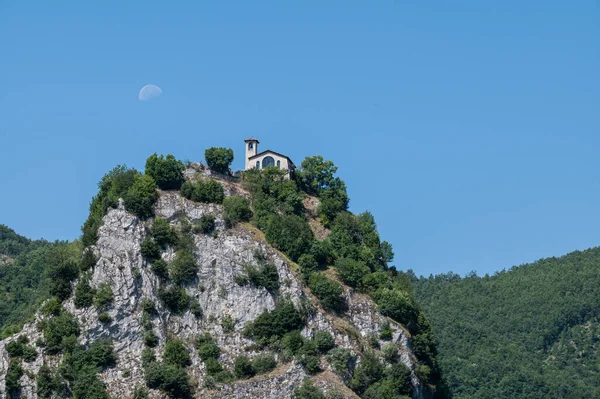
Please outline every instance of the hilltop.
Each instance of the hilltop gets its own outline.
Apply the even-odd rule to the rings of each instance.
[[[73,397],[86,398],[233,397],[274,398],[425,398],[442,396],[435,347],[429,325],[415,303],[407,280],[388,264],[394,256],[390,245],[379,238],[374,219],[368,212],[358,215],[349,214],[345,184],[335,175],[337,167],[319,157],[308,158],[291,178],[277,167],[247,171],[238,176],[197,163],[186,165],[171,156],[152,155],[147,161],[144,173],[120,165],[102,177],[79,243],[58,243],[49,250],[41,276],[49,286],[38,298],[46,299],[39,310],[6,331],[6,339],[0,343],[0,393],[8,397],[41,398]]]

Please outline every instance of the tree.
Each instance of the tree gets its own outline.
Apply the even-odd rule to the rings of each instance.
[[[212,147],[205,150],[205,159],[209,168],[215,172],[224,173],[229,173],[229,168],[234,159],[233,150],[229,148],[217,147]]]
[[[359,288],[363,288],[363,278],[371,272],[368,266],[362,262],[349,258],[341,258],[336,261],[334,266],[337,271],[339,278],[345,283],[352,287]]]
[[[309,194],[320,196],[324,191],[335,189],[343,189],[345,192],[345,184],[338,178],[334,176],[338,168],[334,164],[332,161],[324,160],[322,156],[307,157],[302,161],[300,170],[296,172],[296,178],[300,184],[300,187]]]
[[[186,250],[179,250],[176,254],[174,259],[171,263],[169,269],[170,269],[169,273],[171,278],[176,284],[180,284],[185,283],[195,278],[198,270],[198,266],[195,259],[193,254]]]
[[[345,300],[343,296],[343,290],[340,284],[332,280],[331,280],[319,273],[313,271],[308,278],[308,285],[312,292],[320,301],[324,308],[336,312],[341,312],[345,310],[346,306]]]
[[[158,196],[156,189],[156,184],[152,177],[148,175],[136,175],[133,184],[124,196],[124,204],[126,209],[142,219],[146,219],[154,215],[154,204]]]
[[[300,216],[296,215],[290,215],[286,216],[280,215],[273,215],[270,219],[265,232],[266,238],[269,243],[289,256],[292,260],[297,261],[302,254],[307,252],[311,246],[313,239],[313,234],[306,220]]]
[[[184,182],[183,170],[185,166],[182,162],[176,159],[173,155],[169,154],[165,157],[162,155],[158,156],[155,152],[147,159],[145,167],[145,174],[153,178],[159,188],[165,190],[178,190]]]
[[[252,212],[250,209],[250,205],[249,201],[245,198],[238,196],[231,196],[223,199],[224,215],[224,219],[227,227],[231,227],[240,222],[248,222],[252,216]]]

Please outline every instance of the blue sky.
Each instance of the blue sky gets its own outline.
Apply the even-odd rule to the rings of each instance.
[[[334,161],[349,188],[352,212],[371,211],[375,216],[383,238],[394,244],[397,267],[425,275],[449,271],[490,273],[506,267],[600,244],[600,156],[600,4],[594,1],[412,2],[389,1],[217,2],[41,2],[4,0],[0,4],[0,222],[27,236],[52,240],[77,238],[99,178],[118,163],[142,169],[147,156],[154,152],[171,153],[182,159],[201,160],[207,146],[226,146],[235,149],[235,168],[243,168],[243,139],[250,135],[260,138],[262,147],[288,154],[298,165],[305,156],[319,154]],[[164,95],[152,101],[138,102],[138,89],[149,83],[161,86]]]

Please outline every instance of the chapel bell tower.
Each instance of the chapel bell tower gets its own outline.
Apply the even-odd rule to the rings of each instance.
[[[257,154],[258,154],[258,147],[259,141],[256,139],[251,137],[245,140],[244,140],[246,144],[246,163],[245,168],[247,171],[250,167],[250,165],[249,158]]]

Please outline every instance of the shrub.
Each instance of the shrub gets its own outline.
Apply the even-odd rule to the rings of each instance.
[[[300,267],[302,272],[308,274],[310,273],[318,270],[319,266],[318,262],[316,260],[313,255],[309,254],[302,254],[298,260],[298,263]]]
[[[297,261],[301,255],[309,250],[313,240],[313,234],[306,220],[300,216],[296,215],[273,215],[269,220],[265,232],[266,238],[269,243],[278,249],[282,251],[294,261]]]
[[[10,397],[20,397],[19,392],[20,390],[19,381],[24,372],[19,362],[14,360],[9,363],[8,369],[6,373],[5,380],[5,384],[6,390]]]
[[[198,266],[193,254],[186,250],[178,250],[175,257],[171,263],[169,269],[169,274],[172,280],[177,284],[182,284],[191,281],[197,276]]]
[[[159,339],[157,335],[151,330],[144,332],[144,345],[150,348],[156,347],[159,343]]]
[[[55,296],[62,301],[66,300],[72,294],[72,287],[71,282],[78,277],[79,271],[79,266],[73,258],[67,247],[54,247],[47,258],[47,272],[50,282],[50,295]]]
[[[218,374],[222,372],[223,368],[221,364],[216,358],[211,357],[204,360],[207,374],[213,376]]]
[[[141,254],[146,260],[151,261],[160,259],[161,252],[160,248],[156,242],[150,237],[146,237],[141,244]]]
[[[169,364],[181,367],[186,367],[190,365],[191,361],[189,353],[182,341],[179,339],[170,339],[166,341],[163,358],[166,363]]]
[[[210,358],[218,359],[220,355],[220,349],[215,340],[208,334],[203,334],[198,336],[196,340],[196,347],[198,351],[198,355],[201,360],[205,361]]]
[[[141,359],[143,368],[149,367],[148,366],[153,363],[156,362],[156,358],[155,354],[153,350],[147,347],[142,350]]]
[[[148,399],[149,397],[148,389],[142,386],[136,386],[133,393],[133,399]]]
[[[26,336],[22,335],[17,340],[6,343],[5,348],[10,358],[22,358],[26,362],[31,362],[37,359],[37,352],[32,346],[28,345],[29,341]]]
[[[201,233],[206,234],[210,233],[214,230],[215,226],[215,216],[211,214],[203,214],[200,219],[199,223],[194,226],[194,233]]]
[[[197,318],[202,318],[203,314],[203,311],[200,304],[199,305],[198,301],[194,300],[195,301],[191,301],[190,306],[190,312]]]
[[[408,324],[417,319],[417,310],[413,300],[407,292],[385,288],[377,291],[374,298],[382,315],[387,316],[402,324]]]
[[[382,347],[382,351],[383,357],[387,362],[392,364],[397,362],[399,357],[398,350],[397,346],[395,344],[390,342],[386,344]]]
[[[248,222],[252,216],[252,212],[250,208],[250,204],[247,199],[239,196],[231,196],[223,199],[224,215],[224,219],[227,227],[232,227],[240,222]]]
[[[344,312],[346,305],[343,295],[343,290],[340,284],[329,279],[319,273],[310,273],[308,280],[308,286],[313,294],[317,297],[325,309],[335,312]]]
[[[96,264],[98,260],[94,254],[93,251],[88,249],[84,251],[80,262],[80,267],[81,271],[85,272],[93,268]]]
[[[336,261],[334,266],[337,271],[339,278],[345,283],[352,287],[359,288],[363,288],[363,278],[371,272],[368,266],[362,262],[349,258],[341,258]]]
[[[124,203],[126,210],[136,215],[141,219],[146,219],[154,215],[154,204],[157,198],[156,185],[155,181],[149,175],[138,175],[135,176],[133,184],[124,196]]]
[[[269,293],[274,294],[279,290],[279,277],[277,269],[274,264],[263,261],[259,261],[259,266],[247,266],[245,270],[247,279],[250,283],[257,287],[264,287]]]
[[[349,349],[343,348],[336,348],[329,351],[327,355],[327,358],[330,363],[332,367],[334,372],[340,376],[343,380],[347,382],[351,378],[355,361],[355,357],[354,357]]]
[[[288,332],[300,329],[304,326],[305,322],[301,315],[291,301],[280,301],[272,311],[266,310],[257,317],[252,323],[248,323],[244,330],[244,335],[256,341],[261,345],[265,345],[272,339],[279,339]]]
[[[177,244],[178,238],[176,231],[172,228],[167,220],[162,218],[156,218],[152,226],[151,234],[154,239],[154,241],[160,248],[164,249],[169,245],[173,245]]]
[[[183,173],[184,165],[181,161],[177,160],[174,156],[170,154],[165,157],[162,155],[159,156],[155,153],[148,158],[145,165],[145,174],[153,178],[159,188],[165,190],[179,189],[184,181]]]
[[[42,325],[43,329],[43,333],[46,343],[46,353],[51,354],[56,354],[62,351],[66,346],[62,339],[71,337],[74,338],[79,335],[80,331],[77,319],[71,314],[67,312],[61,312],[61,314],[53,317],[48,320]]]
[[[320,203],[317,209],[317,215],[320,221],[325,227],[329,228],[339,214],[347,210],[348,208],[349,199],[344,187],[344,190],[337,190],[327,191],[322,194]]]
[[[301,387],[294,390],[294,395],[295,399],[325,399],[325,395],[322,392],[318,387],[314,386],[310,380],[306,379]]]
[[[320,362],[320,357],[316,355],[303,355],[300,359],[301,364],[307,372],[311,374],[315,374],[321,371]]]
[[[210,203],[221,204],[224,199],[224,190],[222,184],[212,179],[204,179],[196,182],[186,181],[181,188],[181,193],[183,197],[195,202]]]
[[[94,297],[94,304],[97,309],[104,309],[111,305],[113,301],[114,297],[112,289],[108,283],[103,283],[98,286],[98,288]]]
[[[229,168],[234,158],[233,150],[229,148],[217,147],[212,147],[205,150],[205,159],[209,168],[214,171],[221,173],[229,173]]]
[[[189,398],[191,395],[191,389],[189,379],[186,370],[183,368],[168,364],[152,363],[145,370],[145,379],[149,388],[155,389],[159,389],[165,393],[171,398]]]
[[[41,313],[46,316],[58,315],[60,314],[62,310],[62,306],[61,302],[58,298],[54,297],[53,297],[49,299],[48,299],[42,306],[40,310]]]
[[[59,390],[60,386],[60,377],[54,373],[48,365],[44,364],[40,368],[36,377],[37,394],[39,399],[51,399],[53,394]]]
[[[294,330],[284,335],[281,341],[282,347],[292,354],[298,354],[303,347],[305,342],[304,338],[298,330]]]
[[[74,304],[77,309],[89,307],[93,304],[95,290],[90,286],[88,278],[81,278],[77,285],[75,289],[75,293]]]
[[[385,340],[387,341],[392,339],[393,330],[391,327],[390,323],[386,320],[381,324],[380,329],[380,333],[379,337],[381,340]]]
[[[384,375],[384,370],[383,366],[377,357],[373,352],[365,352],[359,365],[355,368],[353,377],[350,383],[351,388],[360,395],[364,393],[367,389],[371,385],[382,379]]]
[[[183,313],[188,307],[190,300],[190,298],[185,289],[175,286],[170,286],[168,287],[159,289],[158,295],[168,309],[175,313]]]
[[[248,357],[243,355],[237,357],[234,362],[234,373],[236,377],[241,379],[245,379],[253,377],[256,373],[252,363]]]
[[[335,342],[334,338],[330,332],[326,331],[316,331],[313,337],[314,342],[317,350],[322,353],[326,353],[335,346]]]
[[[140,308],[141,308],[143,312],[147,313],[150,315],[156,314],[156,307],[154,303],[151,299],[147,298],[143,298],[140,303]]]
[[[263,374],[269,372],[274,369],[277,365],[275,358],[272,354],[268,353],[269,354],[263,354],[259,355],[252,360],[252,365],[255,370],[257,374]]]
[[[164,279],[168,278],[168,267],[167,263],[163,260],[159,259],[152,263],[150,267],[154,274],[158,277],[162,279]]]
[[[107,313],[109,312],[103,311],[105,312],[101,312],[98,316],[98,321],[99,321],[104,324],[107,324],[113,321],[112,317]]]

